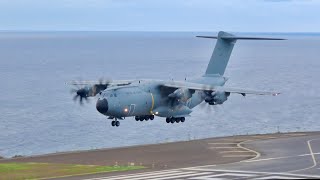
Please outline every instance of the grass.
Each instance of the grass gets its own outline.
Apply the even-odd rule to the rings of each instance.
[[[86,165],[64,164],[40,163],[0,163],[0,180],[13,180],[32,179],[36,179],[56,177],[67,176],[77,175],[84,174],[91,174],[104,172],[125,171],[145,168],[142,166],[106,166]]]

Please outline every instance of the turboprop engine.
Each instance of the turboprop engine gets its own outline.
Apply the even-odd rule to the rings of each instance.
[[[168,95],[168,97],[173,98],[179,99],[185,101],[192,97],[192,94],[189,89],[178,89],[176,90],[172,93]]]
[[[205,97],[205,103],[206,101],[209,105],[213,105],[222,104],[227,100],[228,96],[230,96],[230,92],[226,92],[222,91],[223,92],[218,91],[217,92],[213,92],[209,94],[207,92],[207,97]]]
[[[172,93],[168,95],[168,104],[171,106],[176,106],[182,103],[182,104],[187,102],[188,99],[192,97],[192,95],[193,91],[188,89],[178,89],[176,90]]]

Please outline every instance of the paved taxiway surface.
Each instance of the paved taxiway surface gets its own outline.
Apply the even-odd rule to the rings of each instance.
[[[94,180],[112,179],[116,180],[129,179],[135,180],[144,179],[200,179],[204,180],[217,179],[248,179],[303,178],[320,178],[320,145],[320,133],[314,132],[312,133],[300,133],[276,134],[249,136],[239,136],[220,138],[215,138],[183,142],[122,148],[82,152],[72,153],[67,153],[18,159],[5,161],[24,161],[87,164],[112,165],[117,164],[121,165],[131,163],[144,165],[149,168],[143,170],[124,172],[105,173],[72,177],[65,177],[60,179],[89,179]]]

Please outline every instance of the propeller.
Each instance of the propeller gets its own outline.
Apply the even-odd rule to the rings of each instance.
[[[202,109],[205,109],[207,114],[209,114],[216,111],[217,106],[215,105],[210,105],[204,101],[198,106]]]
[[[113,80],[109,79],[100,78],[97,84],[92,84],[92,86],[88,86],[88,83],[81,80],[81,79],[73,81],[69,84],[71,84],[75,87],[70,90],[71,94],[75,94],[73,98],[73,101],[78,101],[79,98],[79,101],[80,105],[83,105],[83,101],[89,102],[89,98],[87,97],[91,97],[94,96],[104,90],[109,86],[112,81]]]
[[[209,90],[207,91],[203,91],[202,96],[202,98],[205,100],[198,106],[202,109],[205,109],[207,113],[207,114],[211,113],[216,110],[214,109],[216,108],[214,104],[209,104],[209,101],[211,101],[215,94],[215,91],[213,90]],[[213,86],[207,85],[203,85],[203,89],[213,89]]]
[[[99,83],[94,85],[92,88],[92,95],[94,96],[104,90],[107,89],[107,88],[110,84],[112,81],[110,78],[99,78]]]
[[[75,94],[73,98],[73,101],[77,101],[79,98],[79,100],[80,105],[83,105],[83,100],[87,100],[85,101],[89,102],[88,96],[89,97],[90,88],[81,86],[80,87],[79,83],[78,83],[74,81],[74,84],[72,84],[76,87],[74,88],[72,88],[70,92],[71,94]]]

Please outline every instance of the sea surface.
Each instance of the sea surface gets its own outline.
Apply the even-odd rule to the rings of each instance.
[[[66,151],[95,149],[175,141],[232,135],[300,131],[320,131],[320,34],[285,34],[267,33],[259,36],[283,37],[289,39],[285,41],[238,41],[234,49],[225,74],[229,79],[225,86],[262,90],[272,90],[282,92],[280,96],[257,96],[249,95],[244,98],[240,95],[231,95],[223,105],[212,108],[197,106],[185,123],[167,124],[164,118],[157,118],[153,121],[137,122],[132,118],[127,118],[118,128],[110,126],[110,121],[95,110],[95,97],[83,106],[73,102],[70,87],[66,82],[79,79],[86,80],[96,80],[100,78],[123,79],[146,78],[182,80],[203,75],[214,47],[215,40],[195,38],[195,35],[215,35],[216,33],[196,32],[192,33],[166,32],[0,32],[0,156],[9,157],[16,155],[26,156]]]

